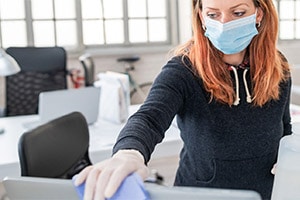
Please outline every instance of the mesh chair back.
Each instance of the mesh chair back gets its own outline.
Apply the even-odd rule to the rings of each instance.
[[[58,178],[63,178],[70,179],[74,175],[80,172],[82,169],[91,164],[88,153],[89,141],[89,132],[87,123],[83,115],[78,112],[72,112],[72,113],[62,116],[23,134],[20,138],[18,147],[21,170],[21,175],[24,176]]]
[[[6,116],[25,115],[38,113],[38,96],[40,92],[67,88],[67,80],[66,57],[66,51],[61,47],[10,47],[5,51],[17,61],[21,68],[20,72],[14,75],[6,77]]]

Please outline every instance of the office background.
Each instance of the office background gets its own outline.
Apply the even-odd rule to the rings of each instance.
[[[120,57],[130,55],[139,55],[142,59],[136,63],[136,68],[134,75],[138,82],[144,82],[153,80],[170,56],[168,52],[177,45],[186,41],[191,37],[190,14],[190,0],[42,0],[9,0],[0,0],[0,47],[5,48],[12,46],[63,46],[68,51],[68,68],[82,68],[78,57],[84,53],[90,53],[93,57],[96,65],[95,74],[106,70],[117,71],[123,71],[122,65],[115,60]],[[300,0],[274,0],[280,16],[280,30],[278,44],[279,49],[284,53],[293,66],[300,64],[299,52],[300,48]],[[4,90],[5,79],[0,76],[0,109],[5,105]]]
[[[68,68],[82,68],[78,59],[83,53],[90,53],[93,57],[96,65],[95,74],[106,70],[117,71],[123,71],[122,65],[115,60],[120,57],[130,55],[139,55],[142,59],[136,63],[135,77],[139,83],[153,80],[170,56],[168,52],[176,46],[188,40],[192,34],[190,23],[190,0],[0,0],[0,46],[4,49],[11,46],[63,46],[68,51]],[[274,0],[280,16],[280,33],[278,41],[278,47],[285,55],[293,67],[299,65],[298,69],[300,72],[300,0]],[[4,86],[5,82],[3,77],[0,77],[0,110],[5,105]],[[117,22],[122,24],[121,31],[109,27],[110,22]],[[151,20],[158,21],[153,26],[154,31],[152,38],[148,35],[151,31],[148,25]],[[153,166],[164,166],[166,159],[156,161]],[[174,172],[176,167],[168,165],[164,170]],[[149,12],[152,7],[162,9],[154,9],[160,12],[157,14]],[[300,85],[300,73],[298,72],[299,79],[293,81]],[[176,163],[178,158],[175,158],[168,163]],[[131,28],[129,22],[132,18],[134,23]],[[157,37],[155,32],[159,32],[162,37]],[[135,10],[132,5],[138,6]],[[136,13],[130,14],[130,12],[139,11]],[[174,174],[167,178],[172,179]]]

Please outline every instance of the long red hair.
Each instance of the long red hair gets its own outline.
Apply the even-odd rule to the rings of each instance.
[[[252,85],[252,92],[253,104],[257,106],[261,106],[271,100],[275,100],[279,99],[280,91],[280,82],[287,80],[289,68],[288,64],[284,57],[277,51],[278,23],[278,18],[276,10],[271,0],[253,0],[256,7],[260,7],[264,11],[264,16],[258,29],[258,34],[252,40],[248,48],[248,52],[250,64]],[[180,55],[187,56],[204,82],[205,88],[211,95],[211,100],[213,98],[219,102],[232,105],[236,94],[233,88],[232,80],[229,72],[222,59],[223,53],[217,50],[204,35],[204,31],[202,25],[199,15],[199,12],[202,8],[202,4],[201,0],[192,0],[193,2],[192,20],[193,36],[191,40],[176,49],[175,54]]]

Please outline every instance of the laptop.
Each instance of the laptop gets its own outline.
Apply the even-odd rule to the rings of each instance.
[[[84,88],[72,89],[58,90],[42,92],[39,95],[38,113],[39,119],[36,121],[28,121],[23,124],[24,128],[30,129],[34,128],[56,118],[75,111],[81,112],[85,117],[89,125],[90,125],[96,122],[98,118],[99,107],[100,93],[100,88],[96,87],[86,87]]]
[[[39,178],[25,177],[11,178],[5,177],[2,182],[4,187],[5,193],[9,200],[47,200],[45,199],[54,200],[80,200],[73,185],[71,181],[72,180],[58,179]]]
[[[48,178],[19,177],[17,178],[7,177],[3,180],[3,184],[7,195],[10,200],[39,199],[39,200],[48,199],[59,199],[78,200],[79,198],[71,180],[56,179]],[[207,188],[185,187],[170,187],[158,185],[151,183],[145,183],[145,188],[149,193],[151,200],[167,200],[165,199],[180,200],[184,199],[193,200],[261,200],[260,196],[257,192],[248,190],[237,190],[223,189]]]

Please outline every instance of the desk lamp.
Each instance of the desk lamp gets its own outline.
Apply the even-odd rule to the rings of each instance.
[[[21,70],[20,67],[16,61],[2,49],[0,47],[0,76],[7,76],[12,75],[20,71]],[[0,134],[5,132],[4,128],[1,128],[0,126]]]

